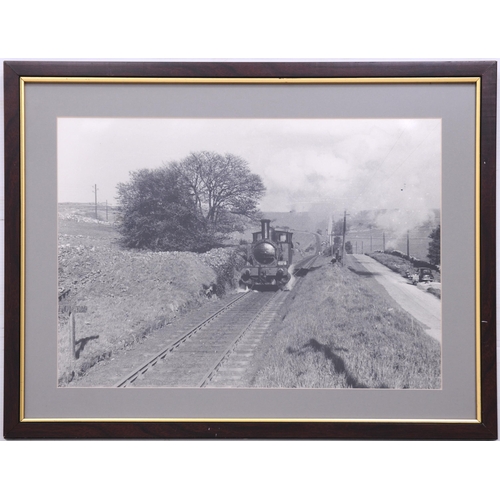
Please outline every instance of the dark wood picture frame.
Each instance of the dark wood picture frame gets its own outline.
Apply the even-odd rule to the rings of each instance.
[[[70,62],[10,61],[4,63],[5,125],[5,364],[4,391],[4,435],[7,439],[80,438],[204,439],[208,438],[253,439],[398,439],[497,440],[496,329],[496,133],[497,61],[449,62],[309,62],[303,63],[283,62]],[[215,78],[288,78],[446,78],[475,77],[481,80],[480,107],[480,232],[480,340],[479,344],[480,374],[480,416],[475,423],[452,422],[344,421],[165,421],[71,421],[33,422],[21,420],[22,325],[23,306],[21,297],[22,261],[21,240],[22,195],[21,156],[21,102],[20,82],[23,77],[66,77]]]

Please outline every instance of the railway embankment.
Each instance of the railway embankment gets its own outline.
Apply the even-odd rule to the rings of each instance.
[[[129,348],[166,324],[211,300],[217,300],[233,287],[240,262],[234,248],[218,248],[203,254],[187,252],[122,251],[116,243],[116,235],[112,225],[98,224],[94,221],[62,218],[60,222],[59,247],[59,290],[67,292],[59,317],[58,340],[58,369],[59,383],[65,385],[75,378],[82,375],[92,366],[101,360],[110,358],[117,350]],[[74,351],[71,344],[71,322],[67,310],[82,311],[74,314]]]
[[[295,298],[292,291],[282,314],[282,320],[260,361],[260,368],[252,385],[258,387],[367,388],[390,388],[435,389],[441,386],[441,353],[439,343],[425,333],[420,325],[408,314],[387,298],[374,281],[360,270],[331,264],[323,257],[323,265],[316,264],[303,279]]]

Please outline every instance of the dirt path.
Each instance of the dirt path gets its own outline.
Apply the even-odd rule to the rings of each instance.
[[[425,332],[440,342],[442,333],[441,324],[441,301],[436,297],[415,286],[409,284],[407,280],[376,261],[367,255],[355,254],[348,257],[355,259],[359,263],[382,285],[396,302],[405,310],[424,325]]]

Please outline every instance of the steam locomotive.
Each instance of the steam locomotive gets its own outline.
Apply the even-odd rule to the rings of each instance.
[[[293,249],[292,237],[293,233],[286,231],[271,228],[269,219],[261,219],[261,230],[253,233],[253,239],[252,244],[247,247],[246,264],[242,272],[240,283],[251,288],[269,285],[283,288],[289,281],[291,277],[289,270],[292,263]]]

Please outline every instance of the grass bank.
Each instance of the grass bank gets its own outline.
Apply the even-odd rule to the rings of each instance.
[[[325,265],[307,274],[295,300],[292,292],[283,320],[255,378],[255,386],[264,387],[398,388],[425,389],[439,388],[441,359],[439,343],[424,333],[421,327],[404,311],[389,302],[370,285],[370,281],[355,274],[345,267]]]

